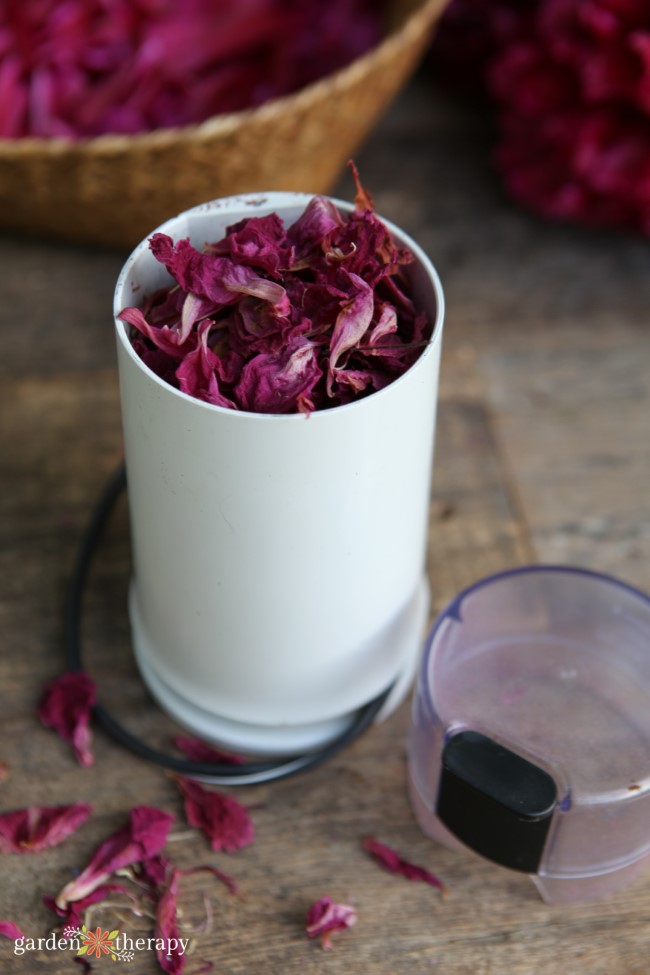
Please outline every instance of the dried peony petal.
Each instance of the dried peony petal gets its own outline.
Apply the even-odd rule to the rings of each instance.
[[[292,270],[299,269],[309,253],[321,248],[331,234],[343,226],[344,222],[338,210],[332,201],[324,197],[316,196],[310,200],[302,215],[292,224],[287,233],[287,237],[296,248],[296,262]]]
[[[188,779],[177,777],[176,781],[184,797],[184,807],[187,820],[189,824],[202,830],[209,839],[213,850],[231,852],[249,845],[254,839],[254,828],[247,811],[234,797],[212,790],[208,790],[196,782]]]
[[[426,869],[402,859],[396,851],[371,837],[367,837],[363,842],[364,849],[385,869],[391,872],[400,874],[410,880],[425,882],[439,889],[441,893],[445,893],[445,886],[437,877]]]
[[[157,232],[150,239],[151,252],[167,269],[184,290],[210,300],[216,305],[225,306],[236,302],[241,295],[252,295],[272,304],[277,315],[288,315],[289,303],[283,287],[260,276],[250,268],[224,257],[213,256],[196,250],[187,238],[175,244],[169,236]]]
[[[167,947],[166,952],[162,947],[156,946],[156,956],[161,969],[170,975],[179,975],[183,971],[185,960],[185,951],[180,952],[178,920],[177,915],[177,905],[178,889],[181,873],[175,869],[172,873],[168,883],[158,901],[156,908],[154,935],[157,941],[163,941]]]
[[[59,907],[52,895],[44,895],[43,902],[46,907],[54,912],[64,920],[65,927],[80,928],[84,920],[83,916],[86,909],[94,904],[101,903],[114,893],[119,893],[129,896],[129,891],[123,885],[115,883],[109,883],[101,885],[86,896],[76,901],[69,903],[63,908]]]
[[[52,807],[42,807],[34,806],[0,815],[0,853],[15,853],[36,852],[58,845],[69,835],[78,829],[88,818],[92,810],[90,805],[82,803]]]
[[[156,327],[148,323],[141,310],[134,308],[123,309],[118,317],[135,328],[157,348],[167,356],[177,359],[182,359],[196,348],[196,337],[191,333],[185,338],[181,330],[176,330],[168,326]]]
[[[321,937],[322,948],[331,949],[330,939],[333,931],[340,930],[353,926],[357,920],[357,913],[351,906],[334,902],[328,897],[323,897],[310,906],[307,914],[306,929],[309,938]]]
[[[254,412],[280,414],[292,412],[308,412],[314,407],[309,397],[322,375],[316,356],[316,349],[313,343],[303,340],[299,337],[291,346],[278,352],[258,354],[245,365],[235,392],[244,409]]]
[[[133,866],[133,874],[135,878],[149,888],[150,892],[155,892],[159,887],[163,885],[168,875],[169,871],[171,865],[169,859],[161,855],[154,855],[140,861]]]
[[[56,898],[56,904],[59,909],[65,909],[69,903],[81,900],[102,884],[117,870],[158,854],[165,844],[173,816],[153,807],[141,806],[131,809],[129,822],[103,842],[95,851],[90,861],[82,873],[67,884]]]
[[[208,246],[207,253],[229,257],[234,263],[255,267],[277,276],[281,270],[292,266],[294,259],[293,248],[288,241],[283,222],[276,213],[261,217],[247,218],[227,228],[226,236],[223,240]]]
[[[190,759],[194,761],[215,764],[241,764],[245,761],[242,756],[233,753],[222,751],[197,738],[181,736],[174,738],[174,745]]]
[[[84,975],[92,971],[92,966],[90,962],[85,958],[76,956],[73,961],[82,967]]]
[[[71,743],[80,764],[87,767],[93,764],[94,758],[90,750],[92,736],[89,727],[90,716],[96,699],[95,684],[89,676],[82,672],[69,672],[61,675],[46,686],[38,708],[38,715],[43,724],[54,729],[64,741]]]
[[[24,936],[20,928],[15,923],[4,920],[0,920],[0,935],[14,941],[24,938]]]
[[[374,308],[374,300],[372,288],[356,275],[347,273],[353,297],[345,303],[337,318],[330,341],[330,353],[327,386],[328,396],[332,391],[332,385],[340,358],[346,352],[358,345],[368,329],[372,320]]]
[[[186,355],[181,364],[176,371],[176,375],[181,391],[209,403],[223,407],[236,409],[235,403],[220,392],[217,376],[217,370],[220,364],[218,358],[208,346],[208,338],[210,330],[214,323],[209,319],[204,321],[199,325],[198,334],[199,340],[195,349]]]

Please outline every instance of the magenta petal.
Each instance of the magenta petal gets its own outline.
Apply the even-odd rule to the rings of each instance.
[[[234,392],[244,409],[254,412],[278,414],[309,411],[309,397],[322,375],[317,359],[316,346],[299,338],[295,348],[289,347],[277,352],[259,354],[247,362],[242,371],[241,378]]]
[[[185,814],[189,824],[201,830],[208,838],[213,851],[233,852],[250,844],[254,838],[254,827],[247,811],[234,797],[213,790],[209,790],[192,780],[177,777],[178,785],[184,797]]]
[[[282,220],[277,214],[272,213],[263,217],[247,218],[228,228],[224,239],[207,247],[208,252],[221,256],[227,256],[236,263],[257,267],[276,276],[281,269],[292,263],[293,252],[287,242],[287,237]]]
[[[208,338],[210,330],[214,324],[209,318],[199,324],[198,333],[199,340],[195,349],[186,355],[176,371],[176,377],[182,392],[215,405],[227,408],[236,409],[236,404],[221,393],[217,377],[220,362],[218,356],[208,347]]]
[[[79,928],[83,922],[83,914],[86,909],[94,904],[104,902],[112,893],[121,893],[129,896],[129,891],[123,885],[115,883],[107,883],[99,886],[93,892],[82,898],[69,904],[64,908],[59,908],[51,895],[44,895],[43,902],[46,907],[54,912],[64,920],[65,927]]]
[[[153,807],[142,806],[131,809],[129,823],[105,840],[95,851],[90,861],[82,873],[67,884],[56,898],[56,906],[62,910],[71,902],[82,899],[102,884],[117,870],[157,854],[165,844],[171,823],[174,817]]]
[[[24,938],[23,932],[21,930],[15,923],[5,920],[0,920],[0,935],[14,941]]]
[[[290,307],[284,288],[260,276],[249,267],[235,263],[230,259],[200,252],[186,239],[175,243],[166,235],[157,232],[150,240],[150,246],[155,258],[162,262],[183,290],[213,301],[216,305],[225,306],[234,302],[243,294],[253,295],[272,304],[278,315],[287,315]]]
[[[163,940],[168,946],[173,938],[173,943],[178,944],[179,931],[178,927],[177,908],[178,887],[181,874],[178,870],[174,870],[166,887],[157,903],[154,933],[156,940]],[[179,952],[178,948],[165,952],[162,948],[156,947],[156,956],[161,969],[169,975],[179,975],[183,971],[185,956]]]
[[[363,842],[364,849],[385,869],[391,872],[399,874],[412,881],[422,881],[438,888],[443,894],[446,888],[440,879],[424,868],[402,859],[396,851],[373,838],[368,836]]]
[[[396,332],[398,328],[398,320],[396,311],[391,305],[383,304],[377,321],[372,327],[367,336],[369,346],[374,346],[379,341],[387,336]]]
[[[220,750],[199,739],[185,736],[179,736],[174,738],[174,745],[190,759],[194,761],[215,764],[241,764],[245,761],[240,755]]]
[[[343,354],[358,345],[368,329],[372,320],[374,308],[374,297],[372,288],[356,275],[349,273],[348,277],[354,290],[352,297],[343,307],[337,318],[330,341],[330,358],[327,385],[328,395],[331,395],[332,384],[339,360]]]
[[[296,249],[296,260],[299,264],[311,250],[321,248],[327,237],[344,224],[343,218],[332,201],[322,196],[317,196],[312,198],[301,216],[292,224],[287,233],[288,238]]]
[[[79,828],[88,818],[92,810],[90,805],[82,803],[52,807],[42,807],[34,806],[0,815],[0,853],[16,853],[35,852],[58,845],[68,836]]]
[[[307,913],[306,924],[306,931],[309,938],[321,937],[324,949],[331,947],[327,935],[334,931],[343,929],[353,926],[357,920],[357,914],[354,908],[348,905],[335,903],[328,897],[324,897],[310,906]]]
[[[71,672],[63,674],[46,686],[38,708],[38,715],[43,724],[54,729],[63,740],[72,744],[79,762],[84,766],[90,766],[93,762],[93,756],[90,750],[91,736],[89,725],[90,715],[96,699],[95,684],[89,676],[82,672]]]
[[[175,330],[165,325],[161,327],[156,327],[149,324],[140,309],[134,308],[125,308],[120,313],[118,317],[138,330],[141,334],[147,338],[162,352],[176,359],[182,359],[185,354],[195,348],[196,340],[190,333],[183,339],[183,332]]]
[[[144,859],[135,864],[133,868],[134,875],[143,883],[154,893],[165,881],[169,872],[170,862],[166,857],[158,854]]]

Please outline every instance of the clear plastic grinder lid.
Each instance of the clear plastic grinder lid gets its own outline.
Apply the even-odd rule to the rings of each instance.
[[[646,595],[612,578],[573,568],[545,566],[520,569],[488,578],[461,593],[436,620],[427,643],[415,695],[409,749],[410,788],[417,816],[425,832],[450,845],[462,844],[499,863],[532,874],[543,897],[550,901],[572,901],[603,895],[628,881],[650,863],[650,601]]]

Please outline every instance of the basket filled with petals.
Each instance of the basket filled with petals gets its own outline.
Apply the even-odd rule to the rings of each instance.
[[[364,0],[297,3],[290,0],[234,0],[216,5],[205,0],[180,5],[172,0],[150,3],[121,0],[75,0],[62,6],[53,0],[30,0],[22,5],[7,5],[0,13],[0,226],[30,234],[129,248],[164,219],[206,199],[259,190],[326,192],[419,62],[445,0],[388,0],[383,6]]]

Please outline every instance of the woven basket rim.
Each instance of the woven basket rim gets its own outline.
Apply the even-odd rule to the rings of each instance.
[[[257,107],[212,116],[199,123],[187,126],[161,128],[134,134],[106,133],[98,136],[75,139],[64,137],[40,137],[30,136],[18,139],[0,138],[0,156],[82,154],[88,151],[111,154],[133,148],[165,145],[184,137],[201,140],[227,134],[253,119],[268,120],[293,108],[331,97],[333,90],[344,88],[378,62],[391,58],[395,51],[429,28],[447,0],[422,0],[421,4],[406,18],[400,27],[383,38],[378,45],[338,70],[320,78],[293,93],[269,100]]]

